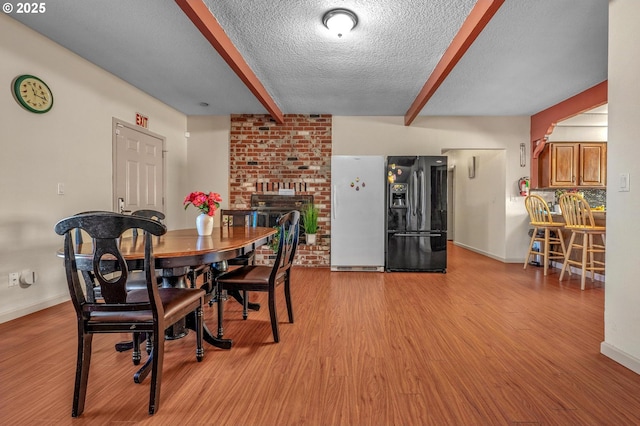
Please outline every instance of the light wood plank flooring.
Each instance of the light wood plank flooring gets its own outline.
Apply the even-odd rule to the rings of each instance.
[[[273,344],[264,295],[254,295],[253,300],[263,302],[263,309],[242,320],[240,306],[234,301],[226,303],[225,335],[235,340],[230,352],[207,346],[203,363],[196,363],[193,335],[167,343],[160,409],[154,417],[147,414],[149,380],[135,385],[130,353],[116,353],[112,347],[123,335],[96,336],[85,413],[78,419],[70,418],[76,346],[75,321],[71,304],[67,303],[0,325],[0,425],[105,425],[110,424],[177,425],[640,425],[640,377],[599,353],[599,346],[603,339],[603,287],[588,281],[586,291],[579,291],[579,276],[558,283],[558,268],[544,278],[541,268],[504,264],[450,244],[449,265],[447,274],[330,272],[326,269],[297,268],[293,271],[295,324],[287,323],[283,295],[279,295],[281,343]],[[215,330],[215,308],[206,308],[206,323]]]

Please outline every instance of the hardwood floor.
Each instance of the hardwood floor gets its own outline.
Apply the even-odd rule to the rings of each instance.
[[[640,425],[640,376],[598,353],[603,337],[604,289],[587,281],[587,289],[581,292],[579,277],[558,283],[559,269],[552,269],[546,278],[540,268],[501,263],[450,244],[448,274],[330,272],[326,269],[298,268],[293,271],[294,325],[287,322],[283,295],[278,298],[281,343],[273,344],[265,295],[252,296],[264,306],[243,322],[240,305],[233,301],[226,303],[225,335],[235,340],[230,352],[206,346],[204,362],[196,363],[193,335],[166,344],[160,411],[152,417],[147,414],[149,380],[135,385],[130,353],[116,353],[112,347],[123,335],[95,336],[85,413],[78,419],[70,418],[76,346],[75,319],[70,302],[0,325],[0,423],[7,425],[68,425],[136,424],[147,425],[379,425]],[[215,330],[215,307],[206,309],[206,323]]]

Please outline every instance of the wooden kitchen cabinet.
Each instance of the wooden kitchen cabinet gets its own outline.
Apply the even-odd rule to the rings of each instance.
[[[607,144],[603,142],[550,142],[540,155],[539,166],[540,187],[556,187],[560,188],[577,187],[606,187],[606,152]]]

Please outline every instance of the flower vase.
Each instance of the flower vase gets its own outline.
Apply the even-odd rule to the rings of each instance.
[[[196,217],[196,226],[198,235],[202,236],[211,235],[213,230],[213,217],[206,214],[201,214]]]

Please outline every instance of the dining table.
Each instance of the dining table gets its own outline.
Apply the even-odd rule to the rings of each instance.
[[[265,227],[215,227],[210,235],[198,235],[196,228],[171,230],[160,236],[153,236],[153,252],[156,270],[161,270],[162,287],[189,287],[187,277],[190,271],[199,267],[209,265],[216,271],[216,265],[224,264],[228,260],[245,254],[268,242],[277,232],[275,228]],[[119,240],[119,248],[130,270],[142,270],[144,266],[144,238],[124,235]],[[92,271],[92,244],[88,242],[76,245],[76,263],[79,271]],[[203,339],[208,343],[219,348],[228,349],[233,345],[231,339],[221,339],[221,318],[218,318],[219,330],[215,336],[204,323]],[[188,316],[184,325],[185,328],[195,330],[195,316]],[[207,292],[212,297],[219,297],[215,288],[208,288]],[[64,253],[60,250],[57,255],[63,257]]]

